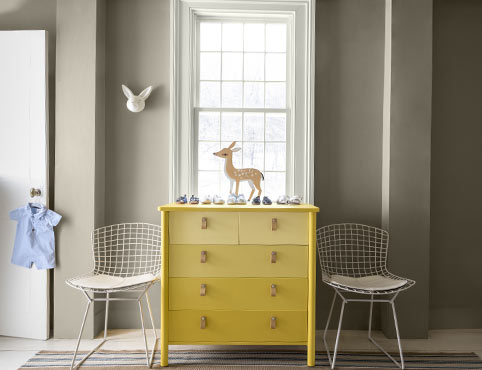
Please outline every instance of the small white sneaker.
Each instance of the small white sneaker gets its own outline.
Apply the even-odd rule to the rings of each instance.
[[[218,195],[214,195],[213,198],[213,203],[217,205],[221,205],[225,203],[224,199]]]
[[[206,195],[201,198],[201,203],[204,204],[210,204],[214,201],[213,200],[210,195]]]
[[[288,204],[289,200],[289,199],[287,195],[283,195],[279,196],[279,197],[277,201],[277,204],[283,205]]]
[[[243,194],[239,194],[237,197],[236,202],[236,204],[241,205],[245,205],[247,203],[245,198]]]
[[[229,205],[233,205],[237,204],[237,196],[234,194],[232,193],[228,196],[227,200],[227,204]]]
[[[296,205],[300,205],[302,200],[302,196],[296,195],[292,196],[289,200],[289,204]]]

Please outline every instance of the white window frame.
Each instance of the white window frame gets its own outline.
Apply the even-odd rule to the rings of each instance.
[[[271,16],[288,18],[291,23],[291,46],[294,50],[295,59],[290,68],[287,64],[287,72],[295,75],[288,76],[286,81],[293,81],[292,96],[286,98],[291,100],[287,106],[292,110],[287,114],[287,159],[286,174],[292,173],[287,182],[287,193],[302,195],[304,200],[309,203],[313,203],[314,119],[314,34],[315,0],[221,0],[208,1],[202,0],[171,0],[171,74],[170,165],[170,200],[172,201],[181,194],[191,194],[195,192],[197,173],[196,163],[197,157],[196,137],[197,135],[194,109],[196,109],[197,59],[196,40],[198,17],[240,16],[240,20],[258,17],[265,22]]]

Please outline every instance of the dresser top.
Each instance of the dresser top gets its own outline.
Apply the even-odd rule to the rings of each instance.
[[[319,208],[310,204],[290,205],[280,205],[276,204],[268,205],[254,205],[250,204],[242,205],[226,205],[228,204],[221,205],[211,204],[207,205],[201,204],[195,205],[171,203],[157,207],[159,211],[188,211],[194,212],[198,211],[221,212],[294,212],[319,212]]]

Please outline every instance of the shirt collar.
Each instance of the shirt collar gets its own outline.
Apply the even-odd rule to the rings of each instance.
[[[45,205],[38,203],[31,203],[29,202],[26,206],[26,208],[30,215],[34,217],[38,218],[45,213],[47,209],[46,209]],[[33,208],[35,208],[33,207],[38,208],[38,210],[35,214],[32,209]]]

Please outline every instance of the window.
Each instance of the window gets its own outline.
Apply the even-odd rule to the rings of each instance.
[[[233,154],[233,163],[236,168],[257,168],[264,174],[263,193],[275,197],[287,193],[287,141],[290,118],[290,84],[287,78],[290,64],[289,41],[289,24],[285,21],[272,21],[246,20],[242,22],[235,18],[214,19],[210,20],[200,17],[197,26],[198,34],[196,46],[197,67],[194,115],[196,124],[197,138],[194,144],[196,149],[197,194],[229,194],[230,183],[224,172],[225,160],[212,154],[228,146],[234,141],[241,150]],[[248,183],[240,183],[240,193],[249,194],[251,190]]]
[[[216,1],[192,0],[172,0],[171,82],[170,199],[174,199],[181,194],[219,194],[226,198],[231,184],[224,174],[225,159],[212,155],[235,141],[240,150],[232,154],[235,168],[258,168],[265,178],[261,185],[264,194],[275,198],[281,194],[299,194],[308,202],[312,202],[313,184],[313,102],[314,80],[314,0],[297,0],[283,1],[261,0],[246,1],[242,0]],[[244,181],[240,186],[240,192],[249,195],[251,188]]]

